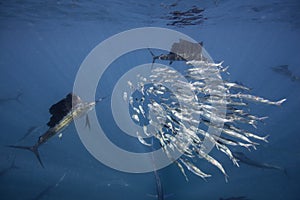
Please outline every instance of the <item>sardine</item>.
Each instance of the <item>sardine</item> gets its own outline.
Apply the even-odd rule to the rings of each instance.
[[[192,172],[196,175],[204,179],[205,180],[207,179],[205,178],[211,177],[211,175],[203,172],[197,167],[193,164],[187,160],[185,158],[185,160],[180,158],[179,160],[185,165],[188,170]]]

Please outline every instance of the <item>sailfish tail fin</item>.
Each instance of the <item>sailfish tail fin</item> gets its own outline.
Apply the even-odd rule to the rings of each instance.
[[[41,159],[38,151],[38,147],[37,145],[31,146],[20,146],[12,145],[8,145],[8,147],[13,148],[21,149],[25,149],[30,151],[34,153],[38,160],[41,166],[44,168],[44,166]]]

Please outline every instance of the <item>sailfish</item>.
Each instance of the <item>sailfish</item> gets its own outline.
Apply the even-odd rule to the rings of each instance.
[[[286,176],[287,174],[287,172],[285,168],[279,166],[273,165],[266,163],[259,162],[255,160],[253,160],[247,157],[244,153],[240,152],[232,152],[233,156],[241,162],[246,164],[252,166],[259,168],[268,169],[273,169],[281,171],[285,173]]]
[[[300,81],[300,77],[294,74],[288,67],[288,65],[278,65],[280,66],[272,67],[272,69],[273,71],[289,78],[293,81]]]
[[[44,168],[42,161],[39,154],[38,149],[41,145],[45,143],[51,138],[58,133],[62,132],[66,127],[68,127],[73,120],[85,115],[91,110],[93,109],[96,104],[105,98],[102,98],[92,102],[83,102],[80,97],[74,94],[69,93],[65,98],[50,107],[49,111],[52,116],[47,124],[49,128],[46,132],[39,137],[36,143],[32,146],[25,146],[9,145],[8,147],[28,150],[34,153],[38,160],[41,166]],[[89,125],[88,116],[86,119],[86,124]]]
[[[199,61],[200,60],[204,60],[204,56],[202,54],[202,50],[203,42],[195,43],[182,39],[180,39],[178,43],[173,43],[173,44],[169,53],[167,54],[162,54],[157,56],[149,49],[148,49],[151,54],[153,59],[152,64],[158,59],[159,60],[168,60],[170,65],[175,61],[188,61],[195,60]]]

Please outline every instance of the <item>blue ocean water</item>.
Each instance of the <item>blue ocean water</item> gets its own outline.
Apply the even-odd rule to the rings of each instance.
[[[131,0],[95,1],[84,2],[76,0],[64,1],[32,1],[0,1],[0,8],[0,92],[0,125],[1,129],[0,140],[0,199],[146,199],[155,199],[148,194],[156,194],[155,179],[153,173],[137,174],[125,173],[109,168],[92,157],[81,142],[76,132],[75,126],[71,124],[64,132],[62,139],[54,137],[39,149],[46,168],[41,167],[31,152],[7,148],[6,145],[16,144],[32,126],[39,127],[20,144],[25,145],[34,144],[40,134],[44,132],[50,116],[48,112],[50,106],[66,96],[73,88],[74,80],[80,65],[93,48],[106,39],[116,34],[130,29],[150,26],[168,28],[184,33],[198,41],[203,41],[205,48],[215,61],[223,61],[229,68],[230,75],[223,76],[231,81],[237,81],[252,88],[251,93],[273,100],[288,99],[281,107],[252,104],[251,111],[261,116],[269,116],[265,123],[259,125],[256,131],[265,135],[270,134],[269,143],[263,143],[247,154],[251,159],[284,167],[288,175],[278,171],[262,169],[241,164],[239,168],[233,165],[226,156],[217,157],[226,169],[230,180],[225,182],[224,177],[215,167],[200,159],[196,163],[206,169],[209,168],[213,176],[206,181],[187,171],[189,183],[174,164],[158,171],[166,194],[173,194],[167,199],[205,199],[209,200],[234,197],[244,197],[255,200],[264,199],[299,199],[300,157],[299,117],[300,113],[300,82],[273,71],[272,67],[286,65],[294,75],[300,77],[300,2],[296,0],[238,1],[231,0],[179,1],[135,1]],[[115,61],[105,73],[97,89],[97,97],[110,95],[117,80],[127,71],[138,64],[151,62],[152,58],[148,50],[134,52]],[[97,113],[116,144],[125,149],[131,149],[134,144],[140,147],[137,139],[125,137],[117,127],[110,127],[113,119],[109,111],[110,99],[96,106]],[[204,9],[196,24],[182,23],[175,23],[171,13],[175,11],[185,11],[195,7]],[[19,102],[13,99],[20,93]],[[17,168],[10,168],[13,160]]]

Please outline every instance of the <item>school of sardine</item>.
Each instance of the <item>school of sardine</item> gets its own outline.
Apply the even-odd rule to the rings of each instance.
[[[128,85],[131,90],[138,91],[142,97],[140,99],[129,97],[127,93],[123,93],[124,100],[128,98],[131,109],[133,110],[132,119],[143,127],[143,135],[155,137],[170,160],[176,164],[187,179],[184,167],[201,178],[205,179],[211,176],[211,174],[204,172],[197,166],[193,163],[194,157],[199,157],[204,159],[219,169],[224,175],[227,182],[228,176],[221,162],[216,159],[207,153],[203,144],[204,139],[208,140],[216,146],[216,148],[230,158],[234,165],[239,166],[238,159],[234,157],[229,146],[238,146],[249,149],[255,149],[259,142],[267,142],[268,135],[261,136],[256,133],[245,130],[245,124],[256,128],[256,125],[268,117],[264,116],[257,116],[249,112],[249,103],[252,102],[280,106],[286,99],[273,101],[250,94],[250,88],[238,83],[226,81],[222,81],[221,74],[227,72],[228,67],[222,67],[223,62],[217,63],[206,61],[186,61],[186,70],[182,74],[186,81],[182,80],[180,75],[174,68],[168,67],[153,67],[150,77],[144,77],[138,74],[139,84],[133,85],[129,80]],[[151,145],[141,134],[137,132],[138,140],[143,144],[149,146]],[[208,126],[221,130],[221,135],[209,133],[207,130]],[[178,159],[174,159],[171,152],[176,150],[183,155]],[[225,113],[219,112],[222,107],[226,108]]]

